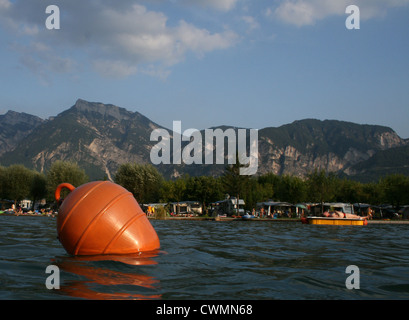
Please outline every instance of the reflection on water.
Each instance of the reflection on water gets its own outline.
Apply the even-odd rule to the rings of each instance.
[[[128,293],[140,290],[147,289],[155,289],[155,286],[159,281],[150,276],[133,272],[124,272],[116,270],[112,267],[118,262],[132,266],[153,265],[158,263],[151,259],[157,256],[159,252],[153,252],[120,256],[120,255],[93,256],[85,257],[59,257],[52,263],[59,267],[61,272],[67,272],[80,277],[82,280],[70,280],[61,285],[61,294],[65,294],[76,298],[95,299],[161,299],[161,294],[136,294]],[[128,292],[115,291],[115,289],[123,289],[120,287],[125,287]],[[111,269],[107,267],[111,264]],[[102,265],[98,264],[105,263]]]
[[[409,299],[409,253],[407,246],[409,239],[409,225],[327,226],[303,225],[299,223],[285,223],[244,221],[226,222],[204,221],[151,221],[161,240],[161,251],[135,255],[117,256],[73,257],[68,255],[56,238],[56,219],[43,217],[10,217],[0,216],[0,299],[196,299],[258,299]],[[57,265],[60,269],[60,290],[48,290],[45,285],[47,265]],[[360,271],[360,290],[350,290],[345,287],[346,269],[350,265],[357,265]]]

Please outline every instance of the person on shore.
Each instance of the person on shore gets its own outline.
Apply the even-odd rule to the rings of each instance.
[[[374,211],[369,207],[368,208],[368,219],[372,219],[373,217],[373,215]]]

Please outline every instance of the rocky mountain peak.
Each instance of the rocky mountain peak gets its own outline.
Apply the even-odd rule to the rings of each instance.
[[[90,102],[80,99],[78,99],[72,109],[80,112],[85,114],[89,113],[94,114],[98,114],[104,117],[112,117],[118,120],[127,120],[131,117],[132,113],[123,108],[110,104],[105,104],[98,102]]]
[[[28,136],[33,130],[46,121],[36,116],[25,113],[16,112],[16,111],[9,110],[6,114],[0,116],[0,156],[5,153],[11,151],[16,147],[18,142]]]
[[[17,124],[27,125],[25,126],[33,125],[35,126],[45,121],[39,117],[22,112],[18,112],[11,110],[9,110],[6,114],[2,115],[0,115],[0,124],[3,126],[13,126]]]

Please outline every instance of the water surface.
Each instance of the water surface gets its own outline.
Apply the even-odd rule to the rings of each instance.
[[[328,226],[312,225],[290,222],[220,221],[151,221],[159,236],[162,248],[154,253],[124,257],[90,257],[81,258],[69,256],[56,238],[56,218],[0,216],[0,299],[191,299],[195,300],[214,299],[254,300],[271,299],[409,299],[409,225]],[[58,265],[60,272],[60,289],[48,290],[44,284],[49,275],[45,272],[48,265]],[[359,289],[347,289],[345,283],[350,274],[345,273],[348,265],[357,265],[360,273]]]

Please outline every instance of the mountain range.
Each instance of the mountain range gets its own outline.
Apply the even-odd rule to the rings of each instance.
[[[172,130],[163,127],[137,112],[132,112],[114,105],[78,99],[74,105],[58,115],[45,120],[30,114],[9,111],[0,117],[0,164],[4,166],[15,164],[21,164],[44,173],[55,160],[75,161],[93,179],[113,179],[118,166],[125,162],[151,163],[150,156],[151,149],[159,142],[150,140],[151,132],[156,129],[166,129],[170,134],[170,139],[173,139]],[[305,119],[277,127],[266,127],[258,130],[258,174],[272,172],[279,175],[288,174],[299,176],[304,176],[316,168],[321,169],[362,181],[373,181],[386,174],[397,173],[409,174],[409,139],[402,139],[392,128],[375,125],[366,125],[334,120]],[[221,175],[224,170],[225,164],[195,164],[189,165],[183,164],[162,164],[157,166],[160,172],[167,178],[174,178],[187,173],[192,176],[201,175]],[[224,130],[232,127],[221,126],[216,128]],[[237,132],[238,128],[232,128]]]

